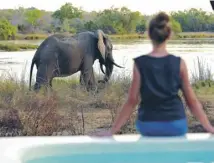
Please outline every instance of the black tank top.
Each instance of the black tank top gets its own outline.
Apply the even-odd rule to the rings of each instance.
[[[165,121],[176,120],[181,119],[186,117],[184,107],[182,102],[178,94],[179,89],[181,88],[180,69],[180,64],[181,58],[170,54],[163,57],[156,58],[158,57],[154,57],[147,55],[142,55],[134,59],[136,65],[140,73],[141,79],[141,83],[140,90],[141,100],[140,105],[138,111],[138,119],[142,121]]]

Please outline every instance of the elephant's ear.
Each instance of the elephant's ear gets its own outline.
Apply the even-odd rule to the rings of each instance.
[[[102,30],[97,30],[98,40],[98,48],[104,60],[105,60],[106,56],[105,55],[105,47],[106,49],[104,41],[105,35]]]

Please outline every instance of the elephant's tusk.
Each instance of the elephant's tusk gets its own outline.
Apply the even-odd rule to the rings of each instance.
[[[103,64],[100,63],[100,67],[102,72],[103,72],[104,75],[105,73],[103,69]]]
[[[120,68],[126,68],[124,67],[123,67],[115,63],[114,61],[110,60],[114,65]]]

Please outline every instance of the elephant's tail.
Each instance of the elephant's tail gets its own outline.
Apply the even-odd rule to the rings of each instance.
[[[40,55],[40,53],[43,49],[48,41],[53,36],[50,36],[44,40],[37,49],[34,56],[32,60],[30,71],[30,76],[29,85],[29,89],[31,92],[31,88],[32,76],[33,68],[36,61],[37,59],[38,61],[40,57],[39,53]]]
[[[31,86],[32,76],[33,68],[35,63],[35,59],[33,58],[31,65],[30,72],[30,76],[29,85],[29,89],[31,92]]]

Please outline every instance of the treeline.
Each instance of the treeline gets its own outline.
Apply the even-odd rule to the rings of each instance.
[[[32,33],[48,34],[64,32],[72,33],[76,33],[87,30],[91,30],[102,29],[105,33],[110,34],[119,34],[142,33],[145,31],[147,24],[149,20],[152,15],[144,15],[137,11],[132,11],[126,7],[118,8],[111,7],[102,11],[96,12],[97,11],[88,12],[84,11],[80,8],[75,6],[71,3],[66,3],[54,12],[46,11],[35,8],[28,8],[8,9],[0,10],[0,39],[6,40],[15,38],[17,34],[34,34]],[[184,32],[191,32],[214,31],[214,13],[208,13],[200,9],[193,9],[170,13],[172,26],[175,33]]]

